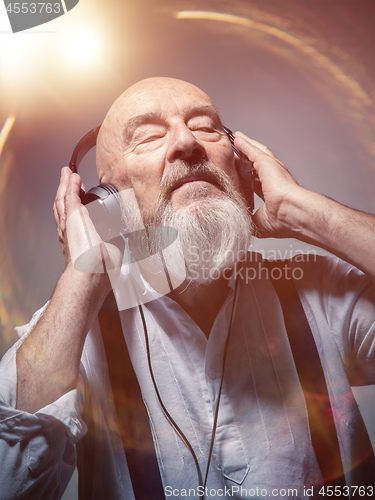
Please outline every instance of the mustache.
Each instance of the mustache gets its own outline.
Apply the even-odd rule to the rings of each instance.
[[[168,202],[174,190],[176,189],[186,182],[194,180],[203,180],[212,184],[222,191],[228,193],[228,184],[231,186],[228,176],[216,167],[212,163],[205,160],[193,164],[183,161],[182,161],[174,165],[165,173],[160,184],[159,204],[163,205]]]

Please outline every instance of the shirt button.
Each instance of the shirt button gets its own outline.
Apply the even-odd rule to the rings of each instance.
[[[209,368],[208,375],[211,380],[215,380],[216,378],[216,372],[215,370],[211,368],[210,370]]]

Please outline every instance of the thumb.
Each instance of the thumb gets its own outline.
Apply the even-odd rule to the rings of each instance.
[[[252,215],[252,220],[255,227],[255,236],[259,238],[266,238],[272,236],[272,232],[270,223],[268,222],[266,208],[264,204]]]

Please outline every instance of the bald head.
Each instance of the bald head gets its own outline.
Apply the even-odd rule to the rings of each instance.
[[[199,88],[185,81],[166,77],[155,77],[143,80],[131,86],[122,94],[118,98],[111,107],[104,120],[97,141],[96,159],[98,176],[101,182],[110,182],[114,171],[118,168],[118,164],[123,158],[124,145],[128,125],[136,123],[137,118],[147,115],[151,116],[154,111],[163,113],[162,104],[178,98],[184,95],[193,102],[199,102],[201,106],[211,107],[217,112],[210,98]]]

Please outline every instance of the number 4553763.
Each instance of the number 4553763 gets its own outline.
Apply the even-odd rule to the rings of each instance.
[[[374,488],[371,486],[322,486],[317,494],[327,497],[350,497],[354,499],[363,498],[369,499],[373,498],[374,492]]]
[[[6,8],[7,12],[16,14],[20,13],[27,14],[41,13],[44,12],[48,14],[54,13],[57,14],[61,12],[61,3],[50,3],[40,2],[36,3],[16,2],[14,3],[10,2]]]

